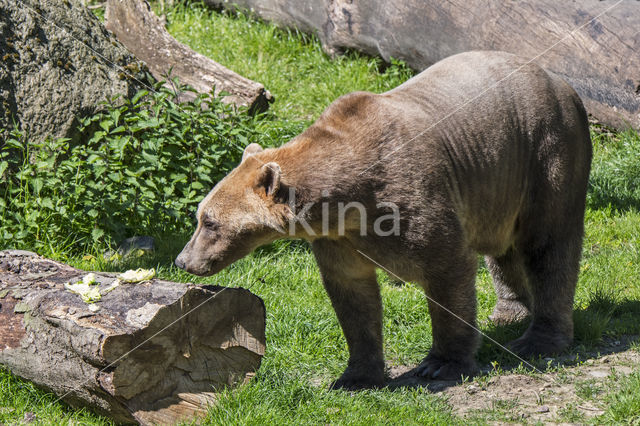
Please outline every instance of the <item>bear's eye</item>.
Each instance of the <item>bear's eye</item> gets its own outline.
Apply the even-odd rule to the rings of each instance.
[[[212,219],[208,218],[205,218],[203,222],[203,226],[207,229],[211,231],[216,231],[220,228],[220,224],[216,221]]]

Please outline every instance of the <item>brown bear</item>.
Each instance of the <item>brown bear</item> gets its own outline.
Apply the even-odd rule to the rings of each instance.
[[[573,338],[572,308],[582,243],[585,202],[592,151],[587,116],[579,96],[561,78],[509,53],[476,51],[457,55],[439,62],[393,90],[380,94],[355,92],[334,101],[311,127],[279,148],[263,150],[254,143],[246,148],[241,164],[215,186],[199,205],[197,230],[176,260],[177,266],[197,275],[213,274],[260,246],[284,237],[309,239],[325,286],[346,337],[350,355],[347,368],[333,387],[353,389],[384,385],[381,297],[376,279],[376,267],[382,267],[405,280],[420,284],[426,292],[432,323],[433,347],[416,372],[429,378],[454,379],[476,372],[475,354],[477,347],[475,279],[478,254],[484,254],[499,298],[492,317],[498,323],[531,315],[531,323],[524,335],[510,344],[512,349],[523,356],[558,353],[567,347]]]

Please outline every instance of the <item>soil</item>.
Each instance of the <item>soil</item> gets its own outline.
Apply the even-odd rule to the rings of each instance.
[[[618,336],[592,351],[571,354],[555,358],[546,358],[541,361],[551,363],[553,371],[542,373],[522,373],[509,370],[496,374],[490,365],[482,368],[484,374],[466,383],[428,380],[415,376],[413,368],[405,366],[389,366],[388,371],[390,379],[388,383],[389,388],[406,387],[424,387],[433,392],[445,395],[455,415],[465,418],[477,415],[483,416],[490,411],[497,410],[507,413],[510,421],[543,422],[554,422],[566,408],[576,410],[587,418],[604,414],[606,406],[599,399],[599,393],[604,393],[609,389],[612,377],[630,374],[640,363],[640,351],[630,348],[639,336]],[[580,388],[587,391],[597,395],[593,398],[582,398],[578,394]]]

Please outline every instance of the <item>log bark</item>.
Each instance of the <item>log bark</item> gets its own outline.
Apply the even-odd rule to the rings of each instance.
[[[588,111],[602,122],[618,128],[640,127],[640,1],[598,0],[563,1],[551,0],[523,0],[515,1],[493,0],[403,0],[391,2],[384,0],[204,0],[212,6],[249,8],[264,19],[317,34],[328,52],[334,54],[348,48],[380,56],[388,61],[392,58],[404,60],[414,69],[419,71],[448,56],[468,50],[504,50],[528,58],[565,78],[581,96]]]
[[[145,62],[156,79],[161,80],[177,77],[180,83],[189,85],[201,93],[209,93],[213,88],[216,95],[222,92],[229,93],[223,98],[223,102],[248,107],[250,112],[259,112],[267,109],[272,97],[262,84],[243,77],[210,59],[192,50],[172,37],[165,28],[163,23],[151,10],[149,3],[145,0],[109,0],[106,7],[105,18],[105,25],[127,49],[139,59]],[[181,94],[181,100],[189,100],[195,97],[194,93],[186,92]]]
[[[28,252],[0,250],[0,362],[14,374],[52,391],[72,406],[86,406],[121,423],[174,424],[180,420],[189,420],[205,411],[208,404],[215,403],[216,391],[247,381],[258,368],[265,349],[265,310],[261,299],[244,289],[174,283],[155,279],[143,283],[123,284],[101,298],[99,311],[93,313],[80,296],[64,289],[64,283],[79,281],[85,272]],[[98,272],[96,277],[102,289],[112,282],[117,274]]]

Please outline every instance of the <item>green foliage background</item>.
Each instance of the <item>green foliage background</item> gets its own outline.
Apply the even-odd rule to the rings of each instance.
[[[158,85],[155,92],[141,91],[131,100],[116,99],[105,105],[103,112],[81,120],[83,142],[73,145],[66,139],[49,140],[35,144],[17,130],[9,132],[0,148],[0,247],[30,248],[35,250],[60,251],[80,252],[134,235],[166,236],[187,234],[192,226],[192,218],[198,203],[213,186],[239,162],[243,149],[251,140],[272,145],[269,135],[260,134],[258,120],[208,95],[201,95],[193,102],[179,105],[173,102],[174,94]],[[276,128],[277,138],[291,136],[287,132]]]
[[[45,255],[73,256],[87,252],[97,253],[133,235],[151,235],[163,240],[183,241],[192,230],[197,204],[211,188],[239,162],[244,147],[253,141],[265,146],[278,146],[300,133],[334,98],[354,90],[384,91],[396,86],[413,74],[402,62],[393,60],[391,64],[353,52],[335,60],[328,58],[313,37],[254,21],[242,13],[218,14],[201,5],[179,3],[167,12],[173,35],[202,53],[215,57],[235,71],[264,83],[275,96],[275,101],[267,113],[252,117],[244,110],[237,110],[209,95],[200,95],[192,102],[178,104],[174,93],[158,83],[150,90],[141,91],[132,99],[112,99],[99,114],[81,120],[79,144],[63,139],[35,143],[16,130],[0,129],[0,247],[30,249]],[[189,90],[173,82],[179,90]]]

